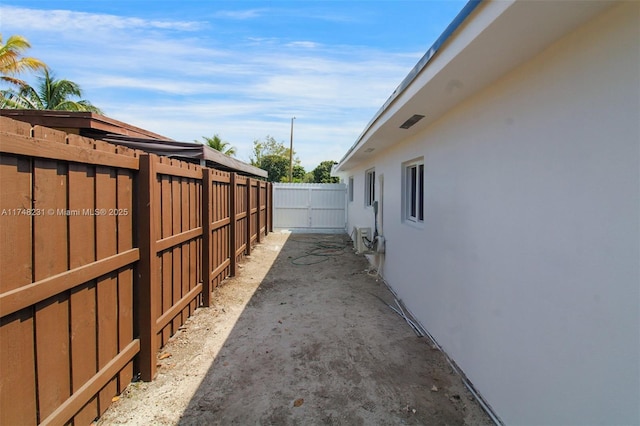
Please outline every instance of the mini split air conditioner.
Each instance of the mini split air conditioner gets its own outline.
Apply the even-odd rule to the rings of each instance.
[[[365,238],[370,241],[371,239],[371,228],[358,227],[354,227],[354,248],[357,252],[361,254],[363,253],[370,252],[370,250],[365,244]]]
[[[358,227],[354,227],[353,236],[354,234],[354,248],[358,254],[381,254],[385,252],[385,240],[383,236],[379,235],[375,237],[371,237],[371,228]]]

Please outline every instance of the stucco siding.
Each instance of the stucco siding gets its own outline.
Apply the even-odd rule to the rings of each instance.
[[[386,248],[383,275],[413,313],[458,364],[506,424],[640,424],[640,247],[640,150],[640,67],[639,30],[640,3],[631,2],[616,6],[552,44],[547,49],[453,109],[421,133],[345,173],[343,177],[354,176],[354,201],[348,205],[348,226],[371,226],[372,211],[364,208],[364,170],[375,166],[377,176],[384,175],[383,213]],[[401,163],[417,157],[425,157],[425,216],[423,226],[412,226],[401,221]]]

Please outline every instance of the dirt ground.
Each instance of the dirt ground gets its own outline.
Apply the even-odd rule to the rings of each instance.
[[[159,354],[157,377],[152,383],[132,383],[99,421],[99,425],[123,424],[132,425],[237,425],[260,424],[290,425],[305,424],[368,425],[426,424],[431,425],[493,424],[440,353],[426,337],[418,337],[411,327],[385,303],[393,304],[395,300],[384,284],[368,271],[369,264],[363,256],[355,254],[347,235],[293,234],[279,232],[270,234],[241,264],[238,275],[214,290],[212,307],[197,310]]]

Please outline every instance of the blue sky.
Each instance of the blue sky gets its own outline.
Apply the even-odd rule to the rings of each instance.
[[[0,29],[4,39],[13,34],[24,35],[33,44],[28,54],[46,62],[57,77],[71,80],[81,85],[85,97],[111,117],[181,141],[192,141],[216,133],[237,148],[239,160],[249,161],[254,140],[270,135],[288,146],[291,119],[294,115],[294,150],[308,172],[324,160],[338,160],[355,141],[378,109],[464,5],[467,1],[401,1],[234,1],[158,0],[154,1],[118,0],[3,0],[0,10]]]

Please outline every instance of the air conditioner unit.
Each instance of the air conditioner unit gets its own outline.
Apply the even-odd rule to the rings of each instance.
[[[370,252],[370,250],[365,244],[365,238],[370,241],[371,239],[371,228],[358,227],[354,227],[354,248],[357,252],[361,254],[363,253]]]

